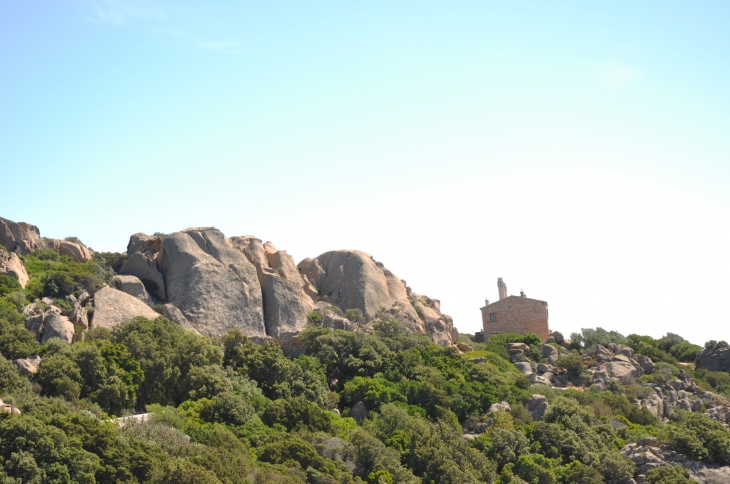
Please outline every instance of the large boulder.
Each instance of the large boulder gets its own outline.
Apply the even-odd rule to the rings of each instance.
[[[299,263],[298,268],[312,287],[316,288],[318,299],[340,307],[344,310],[351,309],[360,309],[366,321],[370,321],[381,315],[393,317],[407,323],[413,331],[430,333],[438,344],[454,344],[458,335],[449,316],[441,314],[438,301],[412,293],[405,283],[367,253],[353,250],[337,250],[324,253],[315,258],[307,258]]]
[[[616,357],[613,361],[609,362],[606,367],[607,372],[610,376],[619,380],[624,384],[629,384],[634,382],[637,377],[637,370],[634,365],[627,361],[625,361],[621,358]]]
[[[149,306],[154,307],[155,303],[149,295],[140,279],[134,276],[128,275],[119,275],[112,278],[111,283],[115,288],[138,299]]]
[[[4,245],[10,252],[15,252],[21,255],[26,255],[37,249],[44,247],[44,243],[39,231],[38,227],[22,222],[17,223],[0,217],[0,245]]]
[[[264,322],[267,335],[276,339],[289,354],[296,353],[296,337],[307,325],[307,315],[315,310],[315,304],[307,291],[308,284],[299,273],[293,260],[285,251],[279,251],[269,242],[263,244],[261,240],[252,236],[231,237],[230,244],[241,251],[255,268],[262,292]]]
[[[192,228],[167,236],[157,257],[157,265],[165,280],[168,302],[176,306],[195,329],[205,336],[220,336],[230,329],[237,328],[251,338],[262,338],[267,335],[264,322],[262,292],[255,267],[240,250],[235,249],[219,230],[212,228]]]
[[[46,242],[47,247],[51,248],[58,252],[60,255],[64,255],[69,257],[76,262],[85,262],[91,260],[93,257],[93,252],[84,246],[80,244],[64,240],[53,239]]]
[[[24,289],[29,279],[29,278],[23,263],[16,253],[10,253],[0,250],[0,275],[7,275],[17,280]]]
[[[141,316],[151,319],[157,318],[160,315],[146,304],[135,297],[112,287],[105,287],[94,294],[94,311],[91,323],[91,327],[102,327],[110,329],[119,324],[130,320],[136,317]]]
[[[37,355],[26,357],[14,360],[13,359],[13,363],[17,366],[19,374],[22,376],[30,375],[36,372],[41,364],[42,358]]]
[[[730,347],[726,342],[721,342],[717,344],[706,348],[699,352],[695,360],[695,365],[697,369],[705,369],[711,371],[719,371],[730,372]]]
[[[166,300],[166,285],[163,276],[158,269],[156,258],[150,253],[132,252],[119,272],[123,275],[128,275],[137,277],[144,285],[149,294],[150,294],[158,300]]]
[[[131,235],[127,248],[127,254],[130,255],[137,252],[144,254],[145,253],[156,254],[160,251],[162,244],[162,238],[155,236],[151,236],[141,232]]]
[[[70,318],[57,314],[51,313],[44,321],[44,327],[41,335],[40,342],[44,343],[50,339],[56,337],[70,344],[74,342],[75,338],[75,331],[74,324],[68,319]]]

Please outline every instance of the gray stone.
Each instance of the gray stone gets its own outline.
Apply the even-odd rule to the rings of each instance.
[[[513,364],[515,365],[514,366],[523,373],[527,375],[528,374],[533,373],[532,367],[531,366],[529,362],[517,362]]]
[[[23,289],[27,285],[29,278],[23,263],[16,253],[8,253],[0,249],[0,275],[6,275],[16,279]]]
[[[636,359],[639,364],[643,370],[645,374],[652,374],[654,370],[654,364],[650,358],[643,355],[636,355]]]
[[[85,331],[89,326],[87,310],[77,301],[73,304],[73,309],[69,317],[69,318],[72,323],[80,325]]]
[[[24,222],[14,222],[0,217],[0,245],[4,245],[10,252],[15,252],[20,255],[27,255],[34,251],[45,246],[40,234],[38,227]]]
[[[730,372],[730,346],[724,345],[719,345],[715,348],[705,348],[699,352],[695,360],[695,366],[699,369],[706,369],[712,371],[719,371]]]
[[[353,406],[349,412],[349,416],[353,418],[359,425],[368,417],[369,413],[366,406],[362,401],[358,401]]]
[[[151,236],[141,232],[131,235],[127,248],[127,254],[131,255],[134,253],[145,253],[156,254],[160,251],[162,243],[162,238],[155,236]]]
[[[497,411],[510,411],[511,407],[509,403],[505,401],[493,404],[488,408],[487,413],[491,413]]]
[[[597,345],[596,346],[596,357],[597,361],[604,361],[612,359],[614,355],[613,354],[609,349],[599,344]]]
[[[543,342],[546,344],[557,343],[557,342],[554,337],[550,336]]]
[[[21,358],[12,361],[18,367],[18,371],[21,376],[29,375],[35,373],[38,369],[38,368],[41,363],[42,359],[39,355],[36,355],[25,358]]]
[[[508,343],[505,345],[508,351],[508,352],[517,351],[527,353],[530,351],[530,347],[527,344],[523,343]]]
[[[163,316],[169,320],[178,324],[184,328],[192,331],[198,334],[200,333],[192,326],[184,315],[177,307],[173,305],[168,303],[163,306]]]
[[[147,305],[135,297],[111,287],[105,287],[95,293],[94,298],[94,312],[90,327],[102,327],[111,329],[117,325],[140,316],[150,319],[155,319],[160,315]]]
[[[264,321],[262,292],[255,268],[242,252],[232,247],[220,231],[210,228],[193,228],[172,234],[163,241],[161,250],[157,257],[158,268],[165,278],[168,301],[180,309],[192,326],[204,336],[221,336],[230,329],[237,328],[250,337],[259,338],[267,336]]]
[[[537,366],[537,370],[539,373],[543,373],[550,372],[551,370],[551,368],[547,365],[544,363],[538,363]]]
[[[37,338],[40,338],[41,332],[42,332],[44,319],[45,317],[43,313],[40,313],[25,319],[25,328],[35,334]]]
[[[60,315],[51,313],[44,319],[44,328],[40,339],[40,343],[44,343],[50,339],[56,337],[70,344],[74,342],[75,336],[75,329],[73,324],[67,317]]]
[[[554,338],[557,343],[560,344],[564,343],[565,339],[562,333],[558,331],[554,331],[549,335]]]
[[[617,361],[612,361],[606,366],[607,371],[610,376],[619,380],[624,384],[629,384],[635,381],[637,372],[635,368],[632,364],[619,360]]]
[[[624,347],[619,350],[619,354],[623,355],[631,359],[634,357],[634,351],[632,348],[628,347]]]
[[[549,344],[543,344],[542,347],[542,357],[545,358],[549,358],[552,356],[556,356],[558,355],[558,351],[556,348]]]
[[[133,252],[128,258],[119,272],[123,275],[135,276],[146,285],[145,287],[152,296],[159,300],[165,300],[167,296],[166,293],[166,285],[163,276],[158,269],[156,259],[150,254],[145,254],[138,252]]]
[[[111,280],[111,284],[117,289],[138,299],[152,308],[154,308],[155,303],[146,290],[142,282],[138,277],[130,275],[117,275]]]

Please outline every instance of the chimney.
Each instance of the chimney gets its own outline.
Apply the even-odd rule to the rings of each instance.
[[[524,291],[521,290],[520,293],[520,297],[522,298],[526,298],[526,293],[525,295]]]
[[[485,306],[489,306],[490,303],[488,298],[486,298],[485,301]]]
[[[498,278],[498,284],[499,299],[501,300],[507,297],[507,288],[506,284],[502,281],[502,278]]]

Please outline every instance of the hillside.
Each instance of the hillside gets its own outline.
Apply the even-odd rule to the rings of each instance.
[[[556,331],[544,342],[534,334],[499,333],[483,344],[457,332],[450,317],[441,313],[438,300],[418,294],[369,254],[354,250],[331,251],[295,264],[287,253],[252,236],[226,237],[214,228],[193,228],[170,234],[132,234],[126,253],[96,253],[77,239],[47,240],[34,225],[0,219],[0,392],[0,454],[3,482],[306,483],[639,483],[730,482],[730,346],[711,340],[702,349],[671,333],[660,339],[590,328],[566,338]]]

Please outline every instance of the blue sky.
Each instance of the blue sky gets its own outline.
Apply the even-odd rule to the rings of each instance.
[[[496,298],[496,277],[504,277],[511,292],[549,301],[552,326],[565,332],[596,326],[657,336],[673,330],[700,344],[707,339],[730,339],[730,322],[724,303],[730,290],[730,191],[730,57],[729,4],[722,2],[367,2],[163,2],[133,1],[4,2],[0,7],[0,216],[35,223],[47,237],[78,236],[96,250],[124,250],[129,234],[214,225],[229,235],[254,234],[301,259],[335,248],[357,248],[373,254],[418,291],[440,299],[461,331],[476,331],[483,298]]]

